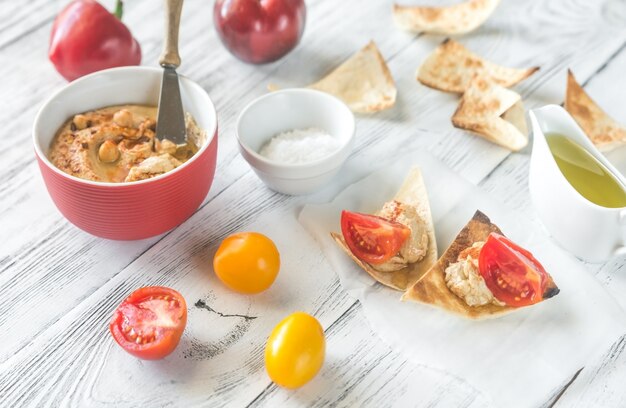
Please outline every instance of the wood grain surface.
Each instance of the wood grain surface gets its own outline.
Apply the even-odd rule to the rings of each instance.
[[[31,125],[42,102],[65,84],[46,57],[52,21],[67,1],[34,0],[19,2],[0,0],[0,73],[0,119],[4,148],[0,150],[0,371],[0,406],[212,406],[354,406],[489,407],[489,398],[458,377],[410,363],[379,340],[366,323],[359,304],[347,296],[316,243],[298,224],[295,217],[304,203],[326,202],[348,185],[371,171],[371,165],[401,149],[424,149],[510,207],[530,223],[538,222],[528,196],[529,148],[514,154],[454,127],[449,123],[458,97],[424,87],[415,80],[416,67],[445,37],[403,33],[392,26],[391,1],[308,0],[307,27],[301,44],[285,58],[273,64],[258,66],[243,64],[230,55],[219,42],[212,21],[212,1],[186,0],[183,9],[180,32],[181,73],[197,81],[209,92],[217,108],[220,131],[217,176],[206,201],[187,222],[163,236],[137,242],[114,242],[91,237],[68,223],[53,206],[37,168],[31,140]],[[357,137],[353,153],[340,176],[321,192],[305,197],[288,197],[267,190],[238,153],[233,127],[243,105],[266,92],[267,83],[295,86],[314,82],[372,39],[376,41],[388,63],[399,90],[395,108],[370,116],[357,116]],[[494,14],[479,30],[456,39],[475,52],[506,66],[541,66],[539,72],[515,88],[522,94],[527,109],[564,101],[566,69],[570,67],[594,99],[618,120],[626,124],[622,100],[626,85],[626,2],[622,0],[529,0],[502,2]],[[110,339],[107,324],[117,304],[135,288],[153,284],[175,287],[186,297],[189,308],[189,324],[180,345],[172,356],[157,362],[144,362],[128,356]],[[328,357],[320,375],[298,391],[286,391],[273,385],[264,371],[263,348],[270,329],[286,315],[298,309],[314,314],[326,329]],[[242,230],[256,230],[271,236],[281,250],[283,265],[275,285],[268,292],[254,297],[236,295],[222,287],[211,270],[212,255],[225,235]],[[590,361],[558,394],[545,396],[545,405],[626,407],[626,338],[621,339],[597,361]],[[142,45],[144,65],[156,66],[162,43],[162,1],[134,0],[126,2],[124,20]],[[626,309],[626,269],[623,259],[587,267]],[[112,10],[113,0],[102,1]]]

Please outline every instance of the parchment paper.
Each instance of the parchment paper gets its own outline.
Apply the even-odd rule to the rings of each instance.
[[[538,407],[561,388],[586,363],[607,350],[620,335],[626,332],[626,318],[622,310],[611,296],[580,263],[550,242],[533,223],[526,222],[426,153],[413,153],[395,159],[390,166],[375,172],[347,188],[328,204],[305,206],[299,216],[300,222],[317,240],[338,276],[344,289],[361,302],[366,317],[374,331],[394,349],[403,352],[412,361],[443,370],[464,379],[487,395],[497,407]],[[329,235],[331,231],[340,232],[340,213],[342,209],[372,213],[394,195],[412,165],[418,165],[422,170],[429,194],[440,256],[477,208],[483,211],[514,241],[529,249],[551,274],[561,290],[559,295],[541,303],[498,318],[484,321],[471,321],[424,304],[399,301],[401,293],[378,284],[337,247]]]

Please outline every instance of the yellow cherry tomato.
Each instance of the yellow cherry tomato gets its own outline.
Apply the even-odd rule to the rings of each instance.
[[[216,275],[226,286],[235,291],[246,294],[253,294],[261,292],[270,287],[276,278],[280,268],[280,258],[278,250],[272,240],[262,234],[254,232],[244,232],[234,234],[223,240],[214,257],[213,265]]]
[[[267,342],[265,350],[265,365],[270,378],[278,385],[288,388],[297,388],[309,382],[318,372],[323,365],[325,354],[325,338],[323,329],[317,319],[303,312],[297,312],[290,315],[280,322],[273,330]]]

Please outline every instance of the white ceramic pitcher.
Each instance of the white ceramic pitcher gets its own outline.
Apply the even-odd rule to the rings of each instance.
[[[555,105],[548,105],[530,112],[534,140],[530,165],[529,186],[532,200],[540,218],[555,240],[563,247],[578,257],[591,262],[602,262],[612,257],[626,255],[626,208],[608,208],[597,205],[579,194],[560,171],[546,141],[545,134],[557,133],[569,138],[583,147],[607,168],[626,189],[626,179],[604,157],[594,146],[571,116],[562,107]]]

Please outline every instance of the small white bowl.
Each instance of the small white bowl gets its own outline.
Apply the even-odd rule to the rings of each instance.
[[[333,96],[319,91],[307,89],[286,89],[267,94],[256,99],[247,105],[239,116],[236,129],[240,152],[258,176],[270,189],[284,194],[298,195],[311,193],[330,181],[344,163],[351,151],[355,132],[355,119],[349,108],[341,101]],[[341,141],[341,146],[334,152],[323,158],[303,164],[286,164],[267,159],[258,153],[263,145],[275,135],[282,132],[312,127],[320,128]]]

